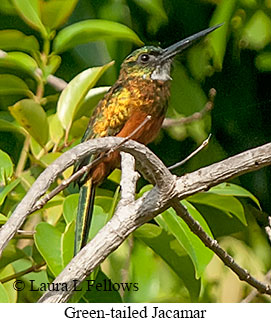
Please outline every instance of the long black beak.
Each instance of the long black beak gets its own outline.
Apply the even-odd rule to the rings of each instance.
[[[223,25],[223,23],[218,25],[210,27],[193,35],[186,38],[164,49],[160,61],[162,62],[172,57],[186,49],[201,39],[205,36]]]

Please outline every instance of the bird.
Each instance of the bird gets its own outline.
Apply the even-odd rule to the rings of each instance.
[[[218,28],[223,24],[219,24],[208,28],[173,44],[164,49],[153,46],[145,46],[135,50],[124,60],[121,66],[118,79],[96,106],[81,141],[84,142],[91,139],[109,136],[126,137],[132,134],[131,139],[146,145],[153,141],[157,135],[161,127],[166,114],[170,96],[171,68],[174,57],[201,39]],[[103,181],[120,163],[120,152],[114,151],[78,180],[79,188],[79,199],[77,213],[75,233],[74,256],[86,245],[90,228],[95,196],[95,190]],[[100,156],[95,155],[91,155],[79,161],[75,164],[74,173]],[[149,119],[145,123],[147,116]]]

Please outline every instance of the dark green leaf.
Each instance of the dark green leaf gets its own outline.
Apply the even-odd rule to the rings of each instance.
[[[137,35],[131,29],[124,25],[120,24],[116,22],[104,20],[97,20],[93,19],[79,22],[69,26],[61,30],[56,37],[53,44],[53,48],[54,52],[59,53],[71,48],[76,47],[74,46],[92,41],[103,40],[107,38],[112,39],[119,39],[131,41],[139,45],[143,44]]]
[[[141,240],[147,245],[163,259],[171,268],[178,276],[183,282],[190,294],[192,300],[196,301],[199,295],[200,289],[200,280],[195,279],[195,270],[192,262],[190,258],[185,253],[183,249],[173,235],[163,229],[162,228],[152,224],[145,224],[134,232],[134,235]]]
[[[48,139],[48,134],[49,130],[46,113],[41,106],[33,100],[29,99],[25,99],[18,102],[13,106],[9,108],[10,112],[20,125],[23,126],[26,131],[42,146],[46,144]]]
[[[6,186],[5,186],[3,190],[0,191],[0,205],[2,205],[5,199],[10,192],[20,183],[20,179],[18,177],[17,179],[10,183]]]
[[[0,30],[0,48],[3,50],[15,50],[24,51],[30,53],[34,51],[38,51],[39,49],[39,44],[37,40],[34,36],[28,36],[17,30]]]
[[[196,275],[199,279],[203,273],[206,267],[212,258],[213,252],[205,246],[201,240],[193,233],[191,231],[188,226],[181,218],[177,216],[173,209],[169,209],[162,214],[155,218],[155,219],[159,224],[161,226],[169,232],[174,235],[181,245],[186,251],[191,258],[194,264],[196,271]],[[207,224],[204,219],[201,215],[189,202],[183,201],[182,203],[184,204],[190,214],[194,219],[198,221],[207,233],[212,237],[212,234]]]
[[[244,225],[247,225],[247,223],[242,203],[236,198],[232,196],[220,195],[215,193],[209,192],[201,192],[203,193],[198,193],[192,196],[187,199],[189,202],[208,205],[223,211],[230,216],[231,216],[231,214],[235,215]]]

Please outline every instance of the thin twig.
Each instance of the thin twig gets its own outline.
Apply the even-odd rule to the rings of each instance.
[[[175,211],[177,215],[181,217],[187,224],[192,232],[196,234],[200,238],[204,245],[213,251],[223,262],[227,266],[238,276],[241,281],[246,281],[250,285],[254,287],[261,293],[265,293],[271,296],[271,286],[263,283],[257,280],[257,279],[250,275],[248,271],[239,266],[229,254],[223,249],[219,245],[217,241],[212,239],[204,230],[197,221],[194,220],[187,210],[177,199],[173,199],[171,204]]]
[[[43,269],[40,269],[47,264],[45,263],[47,262],[43,262],[39,264],[36,264],[27,269],[24,270],[11,275],[6,277],[2,279],[0,279],[0,282],[3,284],[11,280],[16,279],[27,274],[31,272],[37,272]]]
[[[240,302],[243,303],[248,303],[252,302],[253,299],[260,294],[258,290],[254,289],[250,292],[251,293],[247,295],[246,298],[245,298]],[[264,281],[264,282],[269,283],[270,283],[271,279],[271,270],[269,270],[265,276]]]
[[[208,145],[210,139],[212,134],[209,134],[208,138],[204,140],[200,146],[188,156],[183,160],[167,168],[170,170],[174,169],[183,165],[184,164],[198,153],[205,147]]]
[[[124,138],[123,139],[116,147],[112,148],[98,157],[89,164],[84,166],[76,172],[69,177],[68,179],[64,180],[55,188],[49,193],[42,198],[42,199],[38,201],[32,210],[32,212],[34,212],[40,209],[50,200],[56,195],[67,187],[73,182],[77,180],[79,178],[84,174],[88,172],[94,167],[104,160],[106,158],[112,153],[116,151],[142,128],[151,118],[150,116],[147,116],[141,124],[128,136]]]
[[[198,112],[196,112],[190,116],[186,117],[182,117],[178,119],[169,118],[165,118],[165,119],[162,125],[163,128],[169,128],[169,127],[182,125],[189,124],[195,121],[197,121],[201,119],[209,112],[213,109],[214,105],[214,100],[216,95],[216,91],[213,87],[209,92],[209,99],[202,110]]]

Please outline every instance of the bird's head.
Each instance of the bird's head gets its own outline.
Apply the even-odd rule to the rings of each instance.
[[[174,57],[208,34],[221,26],[221,24],[209,28],[195,34],[168,47],[163,49],[159,47],[151,46],[145,46],[136,50],[129,55],[124,61],[121,67],[120,77],[122,75],[134,77],[142,77],[143,79],[147,79],[163,81],[167,81],[171,79],[170,76],[171,65]]]

